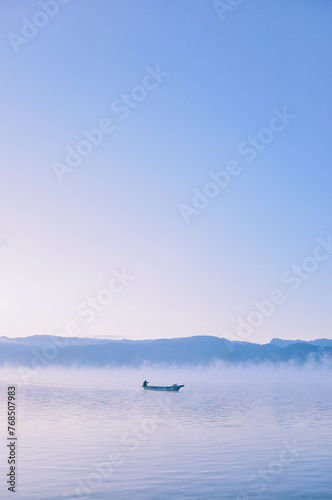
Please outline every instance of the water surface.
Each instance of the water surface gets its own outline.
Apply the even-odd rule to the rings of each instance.
[[[60,370],[40,372],[29,385],[18,382],[18,470],[17,499],[67,499],[232,499],[332,499],[332,389],[330,372],[291,369],[285,370],[218,367],[210,370],[152,369],[143,370]],[[146,377],[155,384],[185,383],[179,393],[145,391],[139,386]],[[14,498],[4,487],[7,470],[5,443],[2,439],[1,460],[1,498]],[[6,379],[14,379],[16,373],[2,376],[1,391],[2,396],[1,413],[5,415]],[[1,438],[6,431],[4,421]]]

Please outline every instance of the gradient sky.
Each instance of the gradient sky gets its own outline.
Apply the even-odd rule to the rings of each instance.
[[[0,136],[2,180],[1,184],[0,253],[1,279],[0,304],[0,335],[13,337],[37,334],[60,334],[69,321],[78,325],[77,335],[134,339],[210,335],[242,340],[238,326],[257,308],[252,302],[267,300],[275,288],[281,290],[284,299],[262,322],[245,336],[248,341],[264,343],[275,337],[295,339],[332,338],[330,306],[332,254],[320,262],[305,261],[317,269],[292,286],[283,275],[312,255],[319,239],[332,234],[331,216],[332,4],[329,0],[247,0],[218,17],[213,1],[73,0],[60,7],[53,17],[35,14],[42,10],[37,0],[13,1],[0,5],[0,32],[2,59]],[[111,119],[115,129],[71,172],[65,173],[60,183],[54,171],[54,161],[65,164],[66,146],[75,148],[84,137],[81,131],[96,128],[103,118]],[[242,171],[186,224],[179,209],[180,204],[192,205],[195,188],[201,191],[211,179],[208,172],[224,170],[228,161],[236,159]],[[268,126],[276,110],[285,109],[295,117],[250,161],[237,147]],[[142,83],[148,68],[157,68],[168,74],[124,119],[114,109],[114,102]],[[112,295],[112,302],[85,316],[79,314],[89,297],[104,297],[114,269],[135,276],[121,292]],[[18,39],[15,52],[10,32],[22,37],[24,18],[44,24],[30,39]]]

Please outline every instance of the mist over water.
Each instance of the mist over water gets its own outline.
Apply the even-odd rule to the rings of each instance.
[[[106,388],[111,387],[114,382],[118,388],[125,389],[130,386],[137,387],[137,383],[150,378],[151,384],[160,385],[170,385],[171,380],[187,384],[202,382],[210,384],[231,383],[258,383],[262,384],[274,382],[279,383],[284,382],[291,383],[319,383],[330,382],[332,371],[332,358],[327,356],[318,363],[310,360],[300,365],[294,362],[280,363],[273,363],[263,362],[257,363],[251,362],[234,364],[221,361],[214,362],[209,365],[174,365],[145,363],[137,368],[127,366],[94,368],[86,367],[57,367],[51,366],[34,370],[24,367],[9,365],[0,368],[0,381],[22,385],[56,384],[74,386],[95,387],[95,383]]]
[[[18,437],[19,462],[17,498],[28,499],[158,499],[196,499],[307,498],[331,499],[332,483],[332,392],[331,367],[328,360],[321,365],[307,363],[301,367],[290,365],[230,365],[219,363],[206,367],[145,366],[138,369],[74,369],[48,368],[39,370],[24,385],[16,368],[0,369],[1,393],[6,396],[7,385],[15,383],[17,387]],[[141,387],[144,378],[154,385],[186,384],[178,393],[144,391]],[[1,477],[5,477],[7,467],[4,446],[1,451]],[[11,493],[2,488],[1,498],[10,498]],[[2,402],[1,411],[4,415],[6,410]]]

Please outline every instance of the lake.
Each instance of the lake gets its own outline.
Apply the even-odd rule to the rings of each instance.
[[[16,384],[18,473],[16,494],[7,491],[7,480],[6,419],[1,416],[1,468],[0,497],[37,500],[107,499],[236,499],[332,499],[332,382],[330,369],[308,366],[303,369],[292,367],[232,367],[220,365],[214,367],[196,369],[146,366],[140,369],[50,369],[40,370],[27,386],[21,381],[16,369],[1,370],[1,414],[6,415],[7,384]],[[145,378],[154,385],[186,384],[178,393],[144,391],[140,386]]]

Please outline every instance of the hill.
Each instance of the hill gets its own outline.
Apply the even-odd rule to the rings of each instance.
[[[264,345],[247,342],[230,341],[226,339],[210,336],[196,336],[185,338],[146,340],[120,340],[72,338],[42,335],[12,339],[0,337],[0,365],[20,365],[32,367],[53,365],[62,366],[121,366],[125,365],[138,366],[144,363],[157,363],[183,365],[204,365],[219,360],[234,363],[246,362],[259,363],[268,361],[274,363],[292,361],[296,363],[303,363],[309,359],[319,363],[325,356],[332,357],[332,340],[322,339],[307,342],[299,340],[293,341],[274,339],[269,343]]]

